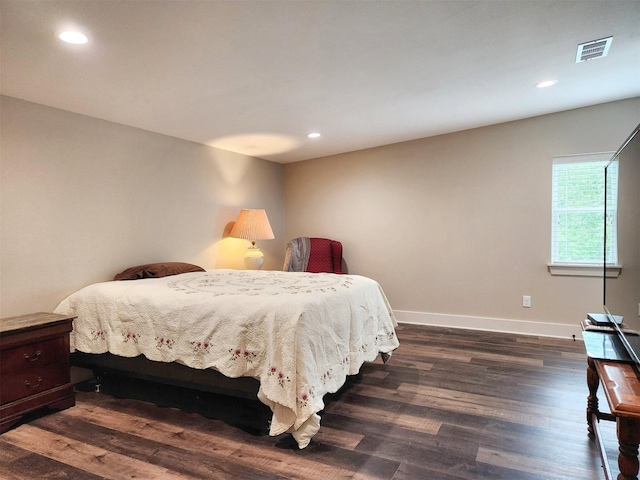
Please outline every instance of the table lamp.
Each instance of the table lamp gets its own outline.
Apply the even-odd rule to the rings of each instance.
[[[232,237],[249,240],[253,243],[247,250],[244,257],[244,262],[247,269],[256,270],[263,268],[264,258],[263,252],[255,245],[256,240],[266,240],[275,238],[266,213],[265,209],[242,209],[229,235]]]

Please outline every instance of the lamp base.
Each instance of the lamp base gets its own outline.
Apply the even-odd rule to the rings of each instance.
[[[264,263],[264,255],[258,247],[252,244],[248,249],[244,257],[244,261],[246,269],[253,270],[257,270],[261,269]]]

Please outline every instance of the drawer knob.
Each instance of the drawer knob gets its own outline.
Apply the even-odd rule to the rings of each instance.
[[[24,383],[27,388],[36,388],[41,384],[43,380],[39,375],[38,379],[37,384],[33,385],[27,380],[26,379]]]
[[[35,357],[32,358],[30,355],[25,353],[24,356],[25,359],[31,362],[38,360],[41,355],[42,354],[40,350],[37,350]]]

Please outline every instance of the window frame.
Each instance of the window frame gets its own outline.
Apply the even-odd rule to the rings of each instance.
[[[600,212],[604,216],[604,205],[596,205],[576,207],[558,207],[556,165],[580,164],[596,162],[600,163],[602,175],[601,185],[604,192],[604,168],[616,152],[599,152],[594,153],[554,156],[552,163],[552,172],[551,179],[552,183],[551,214],[551,260],[548,264],[549,272],[553,275],[588,276],[603,276],[603,258],[599,261],[577,260],[564,262],[557,260],[558,244],[557,238],[558,234],[559,216],[563,213],[577,213]],[[615,259],[616,265],[607,264],[607,276],[618,276],[622,267],[617,264],[617,258]],[[616,245],[614,249],[617,255],[617,225],[613,234]],[[617,185],[615,202],[617,206]]]

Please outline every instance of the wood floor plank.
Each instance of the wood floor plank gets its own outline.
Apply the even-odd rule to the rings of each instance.
[[[462,363],[469,363],[473,358],[471,354],[467,352],[445,347],[432,346],[416,344],[417,345],[411,345],[403,346],[406,350],[406,354],[410,355],[414,355],[418,358],[423,359],[445,359],[453,362]]]
[[[342,430],[328,427],[324,424],[314,438],[314,441],[353,451],[365,436],[361,434],[356,434]]]
[[[341,414],[347,416],[364,420],[370,420],[374,419],[378,423],[388,424],[430,435],[436,435],[441,425],[441,422],[427,418],[412,415],[408,415],[397,412],[389,411],[357,405],[350,404],[346,402],[341,402],[331,405],[327,411],[336,414]]]
[[[4,441],[0,435],[0,464],[4,464],[14,462],[18,460],[23,457],[33,454],[27,450],[22,449]]]
[[[480,429],[471,426],[456,426],[444,425],[439,434],[440,446],[444,451],[444,446],[448,444],[452,450],[456,452],[458,443],[474,445],[480,448],[502,452],[508,455],[525,455],[538,459],[540,464],[553,464],[560,459],[564,468],[574,467],[578,470],[590,466],[590,459],[597,455],[595,448],[577,449],[575,439],[577,434],[559,436],[548,430],[524,426],[517,428],[503,429],[497,428],[497,425],[490,425],[490,429],[484,427]],[[589,446],[589,439],[584,439],[583,445]],[[567,452],[572,452],[568,456]]]
[[[591,475],[589,465],[584,465],[584,468],[579,468],[574,465],[568,466],[564,464],[564,457],[567,452],[557,452],[559,457],[551,461],[542,460],[538,457],[533,457],[522,454],[516,454],[480,447],[476,459],[479,462],[507,468],[514,470],[536,474],[542,471],[548,472],[553,470],[553,474],[547,474],[547,480],[564,480],[573,476],[579,475],[579,478],[598,478]]]
[[[440,399],[451,405],[463,404],[471,408],[476,407],[483,411],[487,410],[490,417],[503,418],[510,416],[508,415],[513,412],[517,415],[524,413],[529,416],[542,417],[553,415],[552,410],[525,402],[505,398],[500,395],[480,395],[473,393],[456,391],[448,389],[418,385],[402,384],[397,391],[401,394],[406,394],[414,396],[423,396],[427,397],[431,400],[436,399]],[[540,423],[534,422],[534,426]],[[516,423],[525,423],[519,421]]]
[[[102,478],[89,473],[79,470],[72,469],[67,465],[37,454],[14,445],[0,437],[0,463],[3,467],[0,471],[0,478],[3,480],[27,480],[40,479],[44,480],[55,479],[98,480]]]
[[[460,392],[448,391],[441,389],[421,389],[403,385],[398,391],[392,393],[385,389],[379,388],[372,388],[356,391],[362,395],[370,395],[382,398],[394,398],[398,401],[415,405],[452,411],[461,414],[493,418],[511,422],[548,427],[550,422],[548,418],[496,407],[489,400],[481,403],[476,395],[473,401],[466,400],[473,397],[467,394],[465,399],[460,399]]]
[[[414,372],[417,370],[423,372],[427,372],[433,368],[433,363],[424,362],[418,361],[408,358],[402,358],[393,357],[393,366],[402,366],[410,368],[414,370]]]
[[[106,479],[134,478],[144,480],[167,480],[171,479],[180,480],[188,480],[188,477],[184,477],[173,471],[118,454],[81,442],[28,425],[24,425],[19,428],[4,434],[5,439],[14,445],[23,448],[28,448],[35,453],[70,465],[81,470],[96,474]]]
[[[508,480],[548,480],[546,473],[523,472],[517,469],[487,464],[476,461],[477,445],[471,454],[466,455],[461,451],[444,455],[436,449],[427,449],[423,446],[405,443],[401,441],[389,441],[369,437],[359,445],[358,449],[374,452],[381,456],[402,459],[400,470],[406,465],[421,469],[426,476],[413,478],[437,479],[444,478],[455,478],[461,480],[493,480],[497,478]],[[564,480],[573,479],[587,480],[579,476],[574,476],[565,477]]]
[[[95,406],[82,405],[78,407],[61,413],[72,416],[90,416],[93,422],[102,426],[115,428],[119,431],[183,448],[189,448],[203,454],[213,455],[228,462],[233,462],[265,472],[281,475],[287,475],[293,478],[304,478],[310,474],[320,475],[324,478],[373,478],[374,472],[365,477],[360,477],[359,473],[324,464],[304,457],[298,458],[293,463],[285,451],[265,452],[263,448],[252,443],[245,443],[218,436],[210,432],[206,433],[160,421],[111,411]],[[394,464],[391,468],[398,468]]]
[[[139,436],[130,435],[117,430],[117,425],[107,428],[88,422],[84,418],[65,415],[53,415],[38,420],[33,424],[52,433],[65,434],[77,441],[91,444],[100,448],[169,469],[189,478],[214,478],[218,480],[234,480],[238,478],[245,480],[283,480],[281,476],[226,461],[219,456],[210,454],[206,455],[181,448],[171,444],[161,443]]]
[[[41,480],[104,480],[104,477],[93,474],[84,470],[75,468],[65,463],[54,460],[47,457],[32,453],[31,455],[23,457],[7,465],[3,465],[4,469],[0,471],[0,478],[3,480],[32,480],[36,479]],[[7,444],[0,446],[0,448],[3,448]]]

